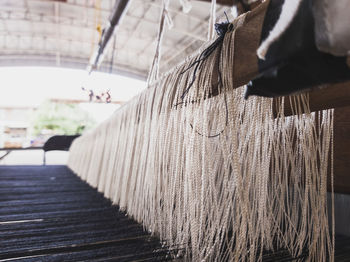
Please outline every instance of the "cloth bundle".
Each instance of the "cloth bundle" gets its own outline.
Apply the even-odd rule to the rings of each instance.
[[[347,56],[350,52],[350,22],[349,18],[350,8],[350,2],[346,0],[337,0],[333,1],[323,0],[271,0],[268,5],[263,24],[260,37],[261,42],[257,52],[260,58],[258,62],[258,75],[247,87],[246,97],[253,95],[272,97],[296,93],[327,84],[343,82],[350,79],[350,68],[347,62]]]

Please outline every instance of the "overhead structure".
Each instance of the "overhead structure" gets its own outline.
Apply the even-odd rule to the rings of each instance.
[[[99,43],[100,27],[104,28],[109,20],[111,23],[110,29],[105,31],[103,41],[100,46],[104,50],[103,55],[104,59],[97,70],[121,74],[142,79],[146,79],[154,55],[159,18],[159,14],[162,6],[161,1],[149,0],[132,0],[122,20],[118,25],[118,31],[115,40],[115,44],[112,36],[113,26],[128,1],[102,0],[21,0],[11,1],[0,1],[0,66],[23,66],[27,65],[44,66],[56,66],[72,68],[86,69],[90,59]],[[174,27],[166,32],[163,43],[162,50],[161,72],[165,72],[180,62],[187,56],[195,51],[206,41],[209,15],[210,3],[206,1],[191,1],[192,8],[189,13],[184,13],[179,0],[171,1],[169,12],[174,23]],[[222,1],[217,1],[217,18],[224,17],[224,10],[229,14],[230,7],[218,4]],[[113,43],[108,50],[104,49],[108,39],[112,39]],[[114,8],[119,6],[118,11],[113,19]]]
[[[127,7],[130,1],[128,0],[117,0],[110,18],[107,24],[106,28],[103,29],[98,46],[96,50],[93,54],[91,58],[88,67],[89,74],[92,70],[97,68],[102,61],[105,50],[114,32],[116,27],[120,22],[121,18],[123,17],[127,10]]]

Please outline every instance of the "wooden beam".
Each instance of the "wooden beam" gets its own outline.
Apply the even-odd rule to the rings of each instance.
[[[258,76],[259,72],[258,65],[258,59],[256,55],[256,51],[260,44],[260,35],[262,30],[262,26],[268,5],[268,1],[262,2],[260,5],[260,1],[255,2],[256,8],[252,7],[253,10],[246,15],[242,26],[238,26],[235,30],[235,36],[233,44],[234,46],[234,56],[233,54],[234,64],[240,65],[233,68],[233,87],[237,88],[247,84],[251,80]],[[310,108],[312,112],[326,109],[350,106],[350,81],[338,84],[331,84],[320,89],[316,88],[309,92],[310,104]],[[286,116],[293,114],[289,100],[290,99],[285,99],[285,106],[284,110]],[[241,1],[235,0],[217,0],[217,3],[222,4],[237,4]],[[218,94],[218,86],[213,83],[212,92],[212,97]],[[213,75],[218,74],[216,66],[213,71]],[[350,57],[348,62],[350,66]],[[204,1],[211,1],[209,0],[201,0]]]
[[[340,108],[350,106],[350,82],[346,82],[327,86],[320,89],[314,89],[309,92],[310,106],[311,113],[312,112],[334,108]],[[293,112],[290,103],[290,99],[285,99],[285,104],[284,113],[286,116],[293,115]]]
[[[340,193],[350,194],[350,106],[348,107],[336,108],[334,112],[334,155],[333,159],[334,167],[334,188],[335,192]],[[330,189],[330,179],[327,187]],[[348,92],[349,95],[349,89]]]

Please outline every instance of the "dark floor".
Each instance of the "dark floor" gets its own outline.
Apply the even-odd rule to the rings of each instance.
[[[142,226],[130,219],[116,207],[111,206],[111,202],[105,199],[102,195],[82,181],[65,166],[0,166],[0,261],[121,261],[164,261],[168,255],[161,246],[158,240],[152,237],[143,230]]]
[[[0,166],[0,261],[140,261],[165,261],[169,259],[170,255],[161,245],[158,240],[145,232],[141,226],[121,212],[99,193],[82,181],[65,166]],[[336,236],[336,262],[350,262],[350,237]],[[263,255],[263,261],[294,261],[287,252],[281,250],[273,253]]]

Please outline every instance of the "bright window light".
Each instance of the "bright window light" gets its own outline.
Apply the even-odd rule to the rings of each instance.
[[[119,106],[137,95],[146,88],[146,82],[119,75],[95,72],[88,76],[86,71],[82,70],[42,67],[0,67],[1,80],[0,85],[0,148],[39,147],[52,135],[66,135],[79,134],[97,125],[112,115]],[[108,90],[111,97],[111,103],[105,103],[106,94]],[[96,95],[105,94],[100,102],[96,102]],[[93,102],[89,102],[90,89],[94,94]],[[11,163],[10,158],[16,156],[14,152],[5,160]]]

